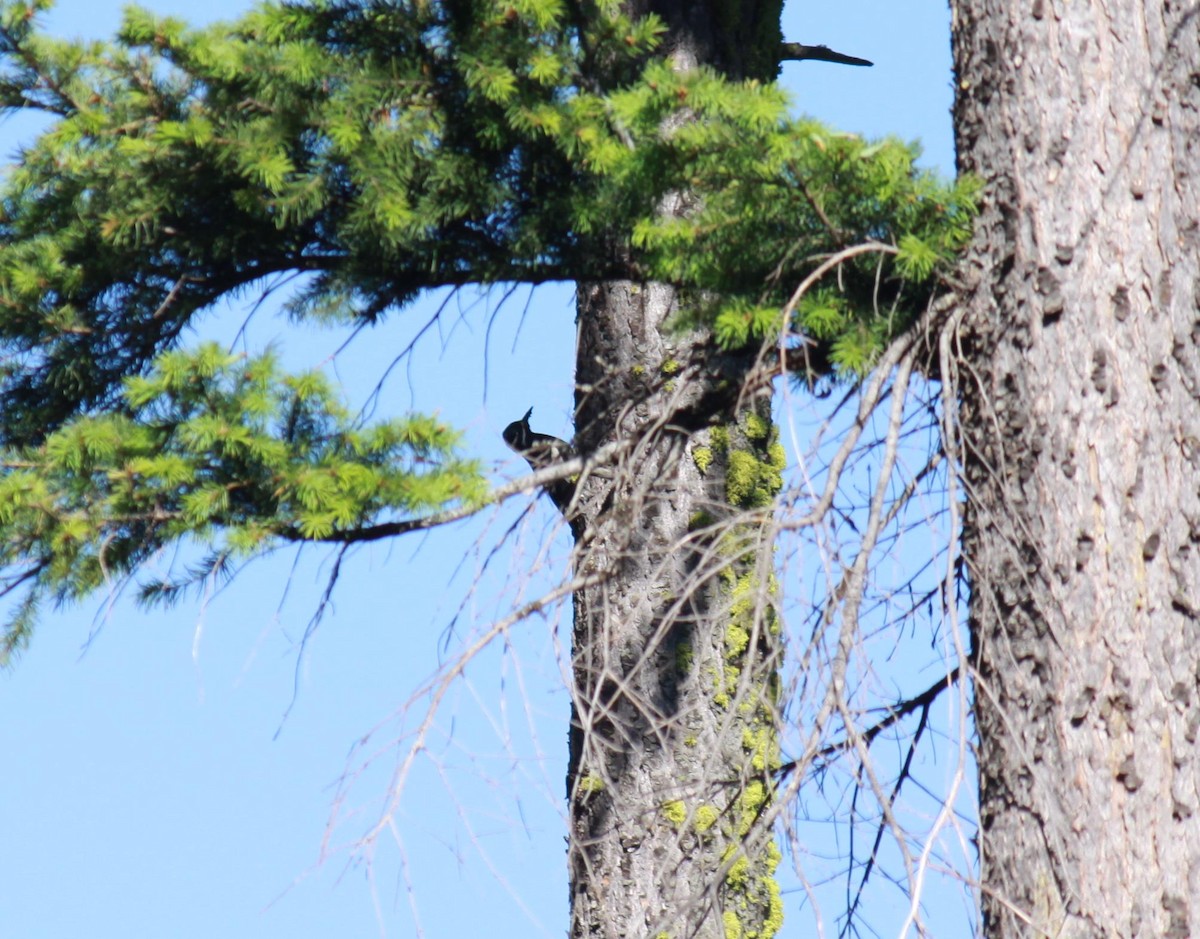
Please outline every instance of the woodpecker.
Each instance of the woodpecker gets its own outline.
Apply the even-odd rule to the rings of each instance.
[[[567,442],[552,436],[533,432],[528,424],[533,410],[532,406],[521,420],[510,423],[501,434],[506,445],[523,457],[534,471],[571,459],[575,456],[574,448]],[[576,477],[549,482],[544,488],[560,511],[566,513],[574,496]]]
[[[574,449],[567,442],[552,436],[533,432],[528,422],[533,410],[532,406],[520,420],[510,423],[503,432],[502,436],[505,442],[510,448],[524,457],[534,471],[539,470],[574,457]]]

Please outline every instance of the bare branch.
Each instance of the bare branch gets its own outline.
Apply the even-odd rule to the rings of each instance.
[[[960,680],[963,674],[961,663],[918,694],[899,702],[888,710],[886,715],[870,727],[855,733],[856,737],[868,746],[883,732],[917,711],[926,711],[941,694]],[[844,739],[827,745],[816,752],[816,756],[825,759],[847,751],[854,745],[850,739]],[[774,772],[781,778],[794,772],[801,767],[801,762],[794,760],[783,764]]]
[[[866,67],[873,66],[873,61],[837,52],[824,45],[806,45],[794,42],[784,42],[780,45],[780,61],[798,61],[813,60],[853,66]]]

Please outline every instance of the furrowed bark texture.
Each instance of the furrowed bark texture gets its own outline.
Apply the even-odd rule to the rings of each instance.
[[[751,358],[719,355],[704,333],[677,330],[679,296],[667,285],[613,281],[578,285],[576,448],[584,454],[619,440],[632,446],[610,473],[580,480],[573,523],[576,574],[596,581],[575,593],[573,648],[574,686],[568,788],[570,811],[569,859],[573,939],[654,936],[675,939],[768,939],[782,924],[782,905],[773,873],[780,856],[768,832],[756,823],[772,797],[770,770],[778,764],[776,724],[777,636],[770,601],[771,548],[766,526],[735,519],[741,509],[769,507],[779,488],[781,451],[771,437],[769,389],[756,397],[742,394]],[[780,2],[636,0],[627,5],[635,15],[656,14],[668,25],[663,49],[678,70],[709,64],[732,76],[774,77],[778,64]],[[687,201],[681,194],[660,206],[664,213],[685,213]]]
[[[986,197],[968,276],[961,414],[969,495],[965,549],[972,589],[970,612],[977,679],[983,908],[987,936],[1187,937],[1200,934],[1200,284],[1200,14],[1194,4],[1163,0],[956,0],[953,30],[957,83],[956,122],[960,167],[985,179]]]
[[[776,721],[777,635],[770,609],[770,526],[736,520],[739,509],[769,505],[779,487],[780,453],[769,431],[769,398],[763,396],[733,420],[739,368],[706,348],[700,335],[674,336],[668,324],[677,312],[675,292],[664,285],[609,282],[579,288],[578,444],[585,453],[613,440],[634,441],[633,450],[605,477],[581,481],[578,503],[586,523],[577,522],[576,573],[599,582],[575,593],[574,663],[575,681],[570,763],[572,931],[574,937],[768,937],[778,929],[783,912],[773,872],[780,856],[769,836],[753,825],[771,797],[770,769],[778,765]],[[711,429],[689,427],[680,420],[701,411],[727,422]],[[721,384],[731,390],[706,399]]]

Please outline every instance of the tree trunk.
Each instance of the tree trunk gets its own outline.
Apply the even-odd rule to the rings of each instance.
[[[568,785],[571,805],[572,936],[579,937],[769,937],[783,918],[778,890],[772,874],[780,856],[769,835],[754,826],[771,795],[770,770],[778,765],[776,719],[777,634],[771,609],[769,525],[738,519],[743,508],[764,508],[778,491],[780,450],[771,439],[768,396],[759,396],[734,417],[737,395],[725,393],[716,428],[689,428],[687,417],[715,409],[707,394],[720,377],[738,389],[738,365],[722,358],[717,369],[701,335],[673,336],[668,324],[677,311],[675,293],[661,284],[608,283],[580,286],[578,442],[585,453],[614,440],[633,441],[633,449],[608,475],[581,482],[576,555],[577,575],[597,582],[576,592],[574,643],[575,692]]]
[[[744,393],[752,357],[718,355],[705,332],[679,330],[679,296],[667,285],[618,281],[578,285],[576,446],[583,454],[622,440],[632,447],[610,471],[580,481],[574,518],[576,574],[593,582],[575,593],[573,716],[567,781],[571,820],[569,855],[573,939],[655,936],[676,939],[769,939],[782,923],[782,903],[773,873],[780,856],[769,832],[756,823],[772,797],[771,770],[778,765],[777,706],[778,635],[772,612],[770,526],[738,518],[746,508],[767,508],[780,488],[781,452],[770,423],[770,392]],[[655,13],[668,25],[663,49],[680,71],[706,63],[734,76],[774,77],[778,64],[780,0],[751,5],[642,0],[629,4],[638,14]],[[662,212],[685,212],[684,199],[667,199]]]
[[[955,115],[960,167],[986,181],[984,206],[967,277],[961,414],[968,499],[964,545],[971,585],[970,616],[976,679],[983,917],[986,936],[1186,937],[1200,933],[1200,352],[1200,87],[1197,9],[1171,0],[956,0],[953,25],[957,96]]]

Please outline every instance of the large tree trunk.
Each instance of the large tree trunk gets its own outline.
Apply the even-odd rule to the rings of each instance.
[[[586,452],[621,439],[633,446],[610,473],[581,482],[577,528],[576,575],[595,582],[575,593],[574,704],[569,778],[573,937],[768,937],[777,930],[783,914],[773,870],[780,857],[767,832],[755,824],[771,796],[770,770],[778,765],[776,719],[777,634],[771,609],[769,524],[738,519],[744,508],[764,508],[778,490],[780,450],[771,440],[768,396],[736,403],[743,365],[706,348],[701,334],[673,335],[669,323],[677,312],[675,292],[661,284],[608,283],[580,286],[578,442]],[[688,426],[702,413],[719,421],[717,428]],[[729,382],[726,393],[712,393],[719,379]]]
[[[779,449],[772,439],[769,391],[744,394],[749,358],[717,355],[705,333],[678,329],[679,296],[666,285],[620,281],[578,285],[576,445],[584,454],[621,440],[631,446],[614,468],[580,482],[575,515],[576,575],[593,581],[575,594],[573,719],[568,787],[571,823],[569,853],[573,939],[662,936],[674,939],[766,939],[779,929],[783,908],[773,874],[780,853],[757,821],[771,799],[771,769],[778,764],[776,722],[777,635],[771,610],[769,526],[738,520],[739,511],[768,506],[779,487]],[[712,64],[729,74],[772,77],[778,61],[779,0],[753,5],[640,0],[630,7],[662,16],[668,27],[664,49],[678,70]],[[663,212],[686,211],[684,198],[660,206]]]
[[[1200,934],[1200,230],[1200,19],[1194,5],[1165,0],[956,0],[953,27],[958,90],[955,117],[961,169],[982,176],[987,188],[976,246],[969,263],[961,393],[968,503],[965,549],[972,589],[970,613],[977,676],[983,912],[987,936],[1185,937]]]

